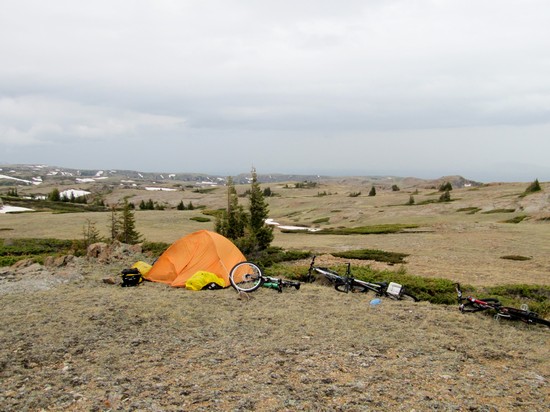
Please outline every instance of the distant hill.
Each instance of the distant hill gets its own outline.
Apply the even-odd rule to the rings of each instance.
[[[95,182],[137,184],[149,183],[154,184],[173,184],[177,182],[184,184],[203,185],[224,185],[228,176],[193,173],[155,172],[143,172],[131,170],[78,169],[44,165],[20,164],[0,165],[0,186],[29,185],[38,185],[45,182],[52,183],[91,183]],[[470,186],[479,186],[483,184],[458,176],[448,176],[430,180],[411,177],[381,176],[356,176],[340,177],[329,176],[289,174],[279,173],[277,174],[258,174],[258,181],[262,183],[338,181],[348,181],[356,180],[364,184],[370,184],[382,186],[391,186],[435,188],[446,182],[450,182],[454,188],[458,188]],[[245,172],[232,177],[236,184],[246,184],[250,182],[251,175]]]

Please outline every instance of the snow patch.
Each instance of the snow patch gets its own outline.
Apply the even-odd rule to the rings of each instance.
[[[10,213],[14,212],[35,211],[32,209],[21,207],[13,206],[5,205],[2,207],[0,207],[0,214]]]
[[[170,188],[152,187],[145,187],[145,190],[154,191],[176,191],[177,189]]]
[[[22,182],[28,184],[32,184],[37,185],[43,182],[41,181],[32,181],[21,179],[6,175],[0,175],[0,179],[5,179],[14,180],[20,182]]]
[[[281,230],[298,231],[302,231],[315,232],[320,230],[322,229],[314,228],[310,228],[301,226],[297,226],[281,225],[277,222],[270,218],[269,218],[265,220],[266,225],[274,226],[280,229]]]

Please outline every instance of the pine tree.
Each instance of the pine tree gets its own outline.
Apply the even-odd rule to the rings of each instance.
[[[441,185],[440,184],[439,190],[440,192],[444,192],[453,190],[452,185],[451,183],[447,181]]]
[[[121,229],[119,237],[120,241],[127,244],[135,244],[141,242],[141,234],[135,230],[135,218],[134,213],[129,204],[125,198],[124,205],[122,210],[121,223]]]
[[[376,196],[376,190],[374,185],[373,185],[368,195],[369,196]]]
[[[249,198],[250,202],[249,210],[250,214],[249,227],[251,236],[255,244],[255,249],[261,251],[267,249],[271,243],[274,237],[273,232],[273,228],[265,224],[265,222],[268,217],[269,210],[264,198],[263,193],[258,182],[256,171],[253,167],[252,172],[252,178],[250,196]]]
[[[530,184],[526,189],[524,193],[526,194],[531,193],[537,192],[542,190],[539,182],[537,177],[537,179],[535,179],[535,181]]]
[[[61,201],[61,197],[59,189],[55,188],[48,194],[48,200],[53,201]]]
[[[451,201],[451,197],[450,192],[451,191],[447,190],[440,196],[439,201],[442,202],[447,202]]]
[[[100,242],[101,238],[99,232],[99,231],[96,226],[94,221],[89,220],[91,219],[86,219],[86,224],[83,229],[84,245],[85,248],[94,243]]]
[[[116,206],[112,205],[114,206],[111,206],[111,218],[110,220],[109,229],[111,241],[117,240],[119,238],[121,229],[121,221],[116,210]]]

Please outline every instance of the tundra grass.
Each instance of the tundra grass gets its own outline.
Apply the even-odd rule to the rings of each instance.
[[[398,233],[408,229],[418,228],[420,225],[412,224],[382,224],[378,225],[374,225],[357,227],[352,227],[348,228],[344,227],[334,228],[328,228],[324,229],[314,232],[308,232],[314,234],[321,234],[341,235],[374,234],[385,234]]]

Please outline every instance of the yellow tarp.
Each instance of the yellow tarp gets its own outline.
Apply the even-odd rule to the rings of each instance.
[[[201,290],[207,285],[212,283],[216,283],[218,285],[222,288],[226,286],[224,281],[219,277],[215,274],[210,272],[204,271],[198,271],[187,280],[186,285],[186,289],[194,290],[196,291]]]
[[[153,266],[143,261],[139,261],[132,265],[132,268],[137,268],[141,275],[144,276],[149,272],[152,267]]]

